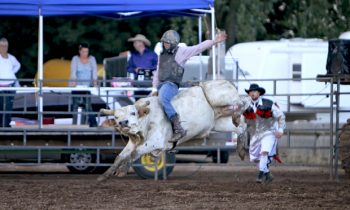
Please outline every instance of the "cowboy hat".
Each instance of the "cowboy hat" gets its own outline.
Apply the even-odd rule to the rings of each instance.
[[[128,42],[141,41],[145,43],[145,45],[150,46],[151,44],[151,43],[145,36],[141,34],[137,34],[136,36],[128,39]]]
[[[245,91],[248,95],[250,91],[257,91],[261,94],[259,95],[264,95],[265,93],[265,89],[261,87],[260,88],[258,84],[251,84],[248,90],[246,88]]]

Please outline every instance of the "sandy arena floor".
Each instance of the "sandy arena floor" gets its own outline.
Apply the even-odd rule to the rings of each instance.
[[[329,181],[328,168],[278,166],[273,166],[271,170],[276,180],[269,184],[255,184],[256,168],[250,164],[237,164],[232,160],[229,164],[220,166],[216,165],[204,166],[199,167],[193,164],[177,165],[168,180],[162,180],[158,181],[141,179],[135,174],[131,172],[127,177],[121,178],[114,177],[102,183],[95,182],[98,175],[76,175],[67,173],[60,166],[54,165],[36,168],[33,172],[11,172],[11,167],[4,168],[0,174],[0,193],[1,197],[0,209],[350,209],[350,182],[341,173],[339,182]],[[29,170],[21,168],[22,171]]]

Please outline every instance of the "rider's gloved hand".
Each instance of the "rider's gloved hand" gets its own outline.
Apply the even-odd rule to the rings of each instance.
[[[158,93],[157,88],[152,88],[151,96],[158,96]]]

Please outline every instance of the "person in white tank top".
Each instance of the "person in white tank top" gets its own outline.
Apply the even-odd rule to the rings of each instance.
[[[19,86],[17,79],[16,74],[19,70],[21,65],[16,58],[12,55],[8,53],[8,46],[9,46],[7,38],[0,38],[0,106],[0,111],[5,111],[9,112],[12,111],[13,103],[14,96],[16,92],[14,91],[7,91],[1,89],[4,87],[8,87]],[[0,113],[0,127],[10,127],[11,117],[11,113]]]

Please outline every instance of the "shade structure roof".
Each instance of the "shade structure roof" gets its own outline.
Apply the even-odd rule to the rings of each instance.
[[[187,0],[185,1],[173,0],[97,0],[0,0],[0,15],[5,16],[38,16],[39,14],[43,16],[79,15],[102,15],[120,17],[124,17],[148,15],[170,14],[175,15],[196,16],[205,14],[199,10],[202,9],[208,9],[214,6],[214,0]],[[198,10],[192,10],[194,9],[200,9]]]

